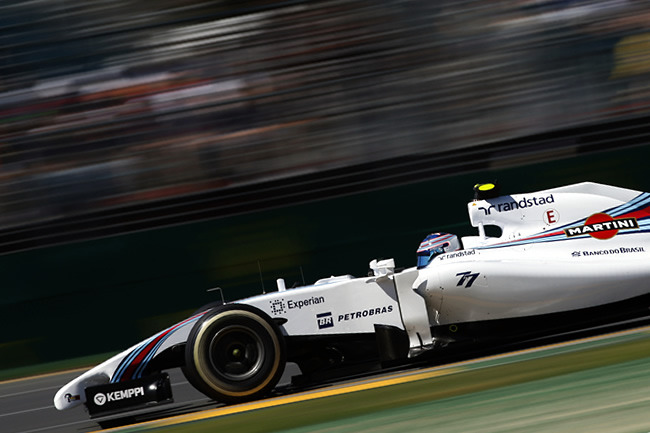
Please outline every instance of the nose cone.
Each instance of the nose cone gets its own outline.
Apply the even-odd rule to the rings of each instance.
[[[54,405],[57,410],[66,410],[86,403],[85,392],[85,388],[91,386],[109,383],[109,376],[103,371],[106,363],[98,366],[88,371],[70,382],[61,388],[56,394],[54,398]]]
[[[76,384],[71,383],[66,386],[60,389],[56,394],[54,398],[54,405],[57,410],[65,410],[74,407],[78,406],[84,403],[85,397]]]

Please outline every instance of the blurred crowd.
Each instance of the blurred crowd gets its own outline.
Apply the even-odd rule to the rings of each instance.
[[[438,152],[575,125],[647,113],[650,94],[650,0],[449,0],[201,1],[100,0],[84,4],[70,0],[3,1],[0,12],[0,228],[150,200],[406,155]]]

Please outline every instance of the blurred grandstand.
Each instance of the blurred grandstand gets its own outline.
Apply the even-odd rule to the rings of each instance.
[[[417,159],[449,155],[481,145],[558,130],[638,119],[645,124],[650,96],[650,2],[641,0],[499,0],[462,0],[192,1],[99,0],[85,3],[66,0],[6,1],[0,7],[0,230],[20,238],[19,228],[104,212],[128,214],[134,205],[155,208],[161,200],[178,199],[201,193],[246,188],[248,199],[266,183],[311,174],[408,157]]]

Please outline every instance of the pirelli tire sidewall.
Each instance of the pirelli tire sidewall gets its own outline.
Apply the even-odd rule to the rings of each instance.
[[[214,308],[195,324],[188,338],[186,348],[184,373],[192,385],[211,398],[224,403],[236,403],[253,400],[267,394],[278,382],[284,370],[286,359],[286,352],[284,338],[277,324],[273,322],[267,314],[251,306],[239,304],[231,304]],[[224,367],[226,361],[216,359],[224,353],[222,349],[233,348],[239,351],[252,353],[250,366],[244,368],[245,372],[229,374],[228,367]],[[239,340],[249,343],[239,346],[232,346]]]

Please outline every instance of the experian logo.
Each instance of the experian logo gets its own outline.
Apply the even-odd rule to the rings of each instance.
[[[297,309],[300,310],[303,308],[320,304],[325,303],[325,298],[322,296],[316,296],[318,297],[311,296],[313,297],[296,300],[290,299],[287,301],[283,298],[270,301],[271,310],[273,315],[285,314],[289,310]]]

